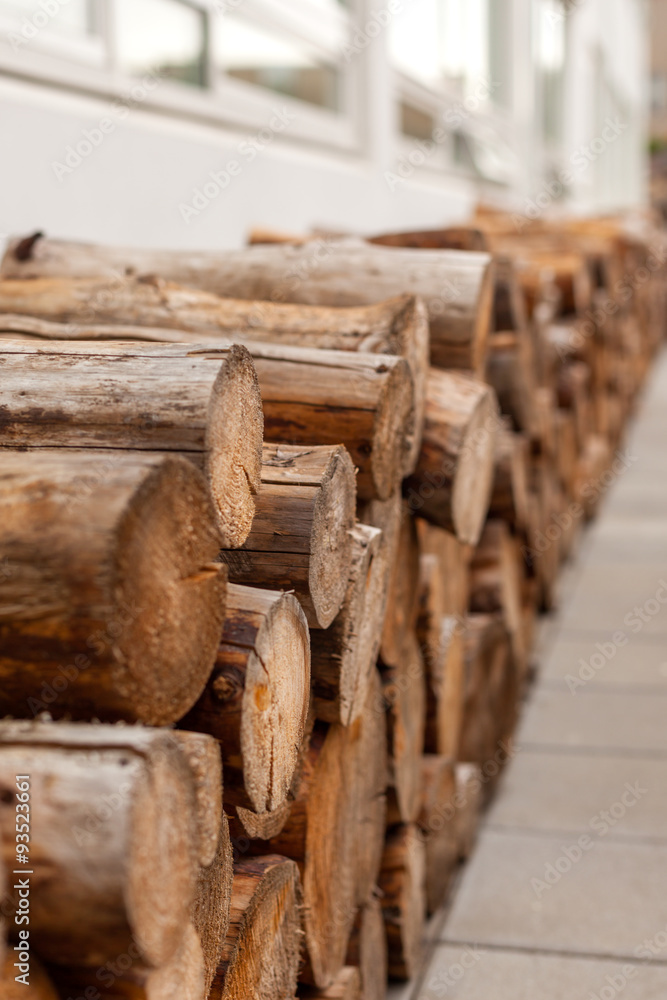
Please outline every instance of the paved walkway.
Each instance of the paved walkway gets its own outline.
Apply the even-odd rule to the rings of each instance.
[[[563,577],[560,615],[543,629],[539,674],[517,734],[518,750],[484,824],[475,853],[463,873],[448,916],[432,927],[431,961],[413,996],[430,1000],[667,1000],[667,352],[654,370],[625,450],[632,460],[607,493],[598,518],[580,541],[578,559]]]

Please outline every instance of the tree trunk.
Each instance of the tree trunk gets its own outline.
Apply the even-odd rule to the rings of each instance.
[[[384,669],[382,678],[385,699],[388,707],[388,740],[390,771],[389,817],[397,817],[403,823],[413,822],[418,814],[420,795],[420,779],[421,757],[424,745],[426,710],[426,685],[423,659],[414,633],[406,633],[403,657],[400,667]]]
[[[404,294],[370,306],[345,308],[226,298],[152,278],[129,277],[120,282],[115,279],[46,278],[27,281],[3,281],[0,288],[0,328],[55,339],[124,338],[125,332],[137,334],[140,326],[148,339],[173,339],[182,342],[225,338],[238,343],[249,339],[283,345],[403,356],[411,367],[414,385],[415,424],[403,473],[413,472],[419,454],[429,353],[429,320],[422,300]]]
[[[420,970],[424,949],[425,918],[426,914],[425,879],[425,855],[423,839],[414,824],[396,827],[388,836],[385,846],[379,883],[382,894],[382,905],[387,933],[390,977],[402,980],[412,979]]]
[[[348,947],[347,964],[358,968],[360,973],[363,1000],[385,1000],[387,992],[388,960],[387,939],[381,900],[373,894],[366,904],[358,911]]]
[[[234,874],[229,928],[208,1000],[245,1000],[250,997],[260,1000],[282,1000],[295,995],[300,956],[302,898],[298,867],[293,861],[275,854],[238,862],[234,867]]]
[[[211,864],[205,867],[201,867],[198,876],[192,913],[192,923],[200,939],[204,965],[204,996],[208,997],[222,953],[229,926],[233,875],[233,855],[227,817],[221,814],[222,821],[218,841],[216,854]]]
[[[198,936],[191,924],[186,924],[183,930],[183,940],[179,948],[165,964],[156,969],[147,969],[137,964],[128,964],[129,956],[123,953],[100,968],[52,967],[51,972],[63,998],[92,996],[102,1000],[207,1000],[205,985],[204,961]]]
[[[221,558],[228,564],[230,581],[269,590],[292,590],[301,603],[310,627],[327,629],[335,618],[343,602],[350,570],[353,547],[351,532],[355,522],[356,492],[355,471],[346,449],[341,446],[313,447],[309,448],[264,444],[261,482],[252,529],[242,548],[222,551]]]
[[[255,368],[245,347],[226,345],[209,358],[183,345],[130,344],[121,342],[100,344],[52,343],[41,347],[20,340],[0,343],[3,374],[3,445],[12,447],[103,448],[113,460],[119,448],[182,453],[204,467],[224,545],[239,546],[250,532],[254,510],[253,495],[260,486],[262,427],[261,401]]]
[[[373,246],[357,241],[321,241],[300,246],[260,246],[234,251],[191,253],[113,248],[40,238],[30,244],[24,240],[17,256],[18,239],[11,239],[2,262],[2,278],[71,277],[110,277],[122,283],[130,273],[156,274],[162,278],[228,297],[335,306],[361,306],[381,302],[400,291],[424,297],[430,320],[431,362],[441,367],[471,369],[481,375],[491,318],[494,292],[494,270],[491,257],[485,253],[399,249]]]
[[[316,714],[321,720],[348,725],[359,717],[364,707],[371,677],[374,671],[380,644],[386,601],[387,582],[383,562],[380,555],[381,533],[379,529],[359,523],[351,531],[353,547],[350,573],[347,580],[347,589],[341,610],[327,630],[312,630],[311,639],[312,692]]]
[[[445,901],[458,861],[459,849],[455,818],[456,775],[453,761],[445,756],[435,755],[425,755],[422,759],[422,798],[418,824],[424,838],[425,858],[427,911],[429,915],[435,913]]]
[[[30,717],[43,711],[80,718],[124,719],[158,725],[178,720],[198,699],[214,662],[224,615],[226,569],[216,562],[219,546],[215,520],[203,476],[182,457],[165,458],[136,452],[114,452],[109,456],[69,449],[19,451],[3,450],[0,480],[0,550],[5,556],[6,570],[0,583],[0,714]]]
[[[428,379],[425,423],[421,454],[416,472],[406,480],[406,494],[413,512],[452,532],[464,543],[476,544],[482,529],[488,508],[492,489],[495,441],[498,425],[497,403],[494,392],[486,385],[462,373],[440,371],[431,368]]]
[[[335,1000],[363,1000],[360,970],[353,966],[346,966],[340,972],[330,986],[324,989],[305,986],[301,987],[298,994],[298,1000]]]
[[[169,731],[124,727],[48,723],[4,722],[0,726],[0,820],[6,865],[14,867],[17,775],[29,775],[30,837],[29,863],[31,943],[42,958],[59,964],[98,967],[126,952],[146,968],[163,966],[180,947],[194,897],[198,840],[195,782],[189,762]]]
[[[220,742],[224,767],[224,800],[226,806],[241,806],[259,814],[275,810],[285,801],[293,780],[304,735],[310,692],[309,632],[303,613],[294,595],[234,585],[228,587],[227,615],[222,628],[222,638],[214,668],[201,699],[179,724],[185,729],[208,733]]]

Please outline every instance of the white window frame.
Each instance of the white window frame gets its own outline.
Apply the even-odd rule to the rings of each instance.
[[[361,152],[363,109],[356,98],[363,78],[360,58],[335,65],[341,75],[341,110],[337,112],[226,76],[214,62],[212,33],[221,30],[225,15],[218,12],[222,3],[265,28],[268,23],[280,27],[287,37],[307,45],[314,56],[331,61],[333,52],[330,40],[333,34],[339,38],[348,25],[352,25],[361,0],[353,0],[349,7],[338,10],[315,10],[310,0],[244,0],[240,5],[232,0],[181,0],[184,4],[202,12],[206,16],[205,85],[201,88],[164,79],[142,104],[143,108],[202,123],[251,131],[264,127],[275,112],[284,107],[295,117],[281,139],[336,148],[344,151]],[[0,16],[0,73],[51,84],[63,89],[109,99],[121,99],[130,93],[138,78],[119,71],[115,57],[113,39],[114,0],[94,0],[100,29],[99,37],[80,42],[43,31],[18,52],[13,51],[7,39],[9,32],[19,29],[23,19]]]

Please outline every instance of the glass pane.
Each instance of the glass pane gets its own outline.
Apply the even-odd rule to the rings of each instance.
[[[33,28],[39,33],[43,30],[73,38],[83,38],[94,33],[92,5],[90,0],[73,0],[55,5],[53,13],[37,0],[0,0],[0,14],[17,18],[20,22],[21,27],[26,26],[25,37],[30,40],[34,37]]]
[[[340,105],[339,88],[339,73],[336,67],[313,58],[304,46],[297,41],[284,38],[275,33],[260,28],[239,16],[227,14],[221,21],[217,35],[215,51],[217,63],[221,69],[234,78],[281,93],[306,102],[338,111]]]
[[[205,21],[203,13],[176,0],[116,0],[117,53],[120,66],[124,71],[132,75],[142,75],[149,72],[157,72],[160,76],[199,86],[205,86]]]

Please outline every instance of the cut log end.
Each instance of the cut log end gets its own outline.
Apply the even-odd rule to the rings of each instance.
[[[245,541],[251,529],[254,512],[253,494],[258,492],[260,484],[262,453],[263,420],[258,378],[250,355],[245,347],[234,345],[227,354],[226,364],[222,367],[214,385],[207,431],[208,455],[208,473],[223,546],[236,548]]]
[[[123,696],[136,706],[136,716],[153,725],[166,724],[183,715],[192,704],[193,677],[197,676],[200,691],[211,668],[224,618],[226,570],[213,560],[218,547],[211,521],[209,497],[202,478],[187,460],[171,459],[156,467],[144,480],[123,515],[117,529],[116,590],[119,610],[124,609],[130,620],[118,639],[116,683]],[[151,670],[150,664],[170,664],[170,669]]]

